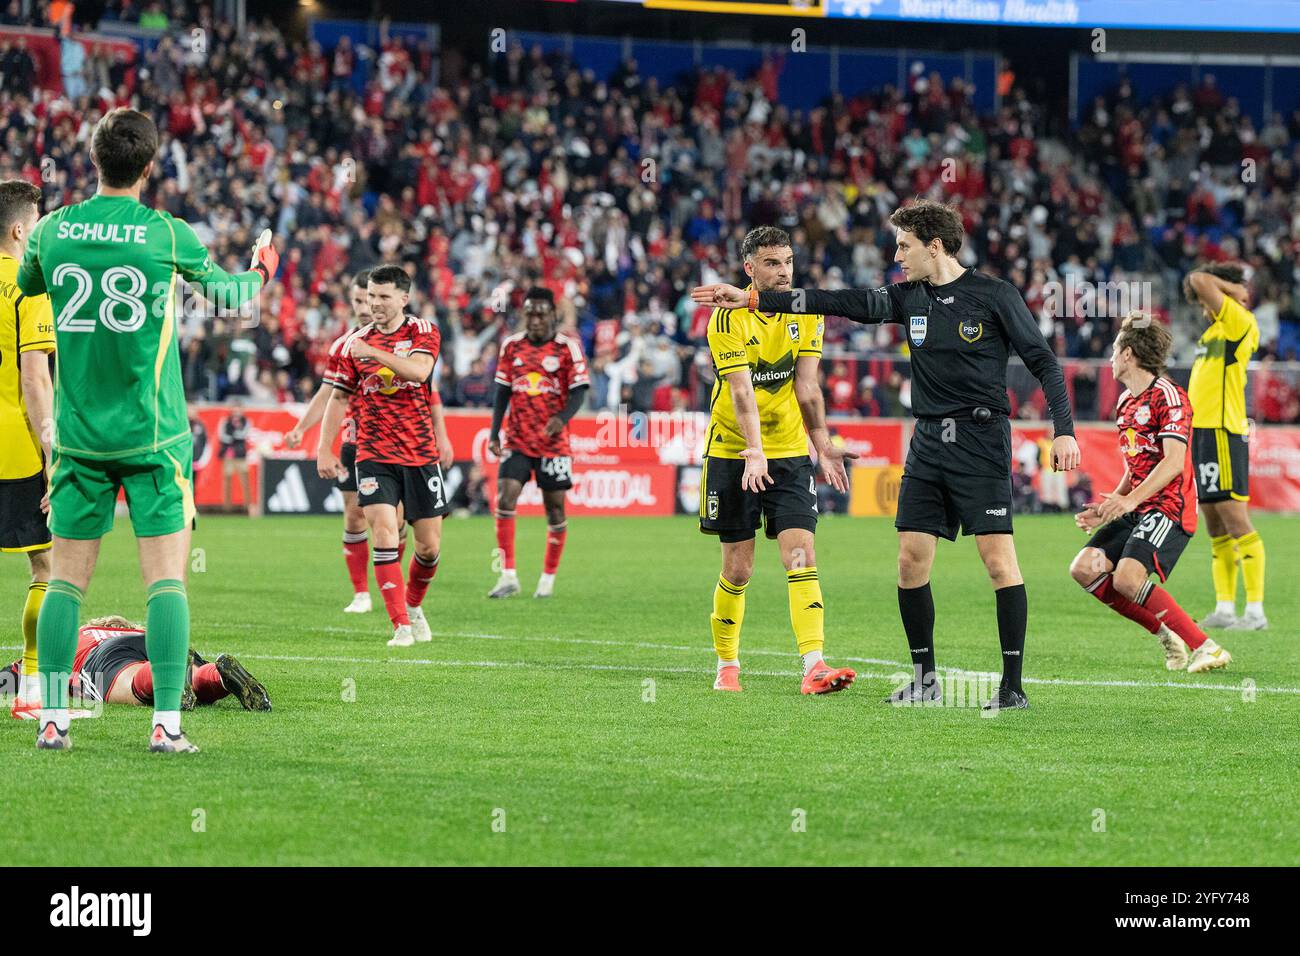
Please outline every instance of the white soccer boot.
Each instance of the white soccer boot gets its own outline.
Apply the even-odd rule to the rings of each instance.
[[[487,597],[494,599],[508,598],[519,594],[521,590],[516,571],[502,571],[497,583]]]
[[[350,604],[344,608],[344,613],[368,613],[372,611],[372,600],[369,592],[357,592],[354,596]]]
[[[432,640],[431,630],[423,611],[421,607],[407,607],[412,635],[415,642],[428,642]]]
[[[1162,624],[1157,635],[1159,641],[1165,652],[1165,665],[1167,670],[1174,671],[1186,669],[1188,662],[1188,656],[1186,643],[1166,625]]]
[[[1245,613],[1226,629],[1236,631],[1249,631],[1264,630],[1268,628],[1268,621],[1262,611],[1255,611],[1248,609]]]
[[[1199,673],[1225,667],[1231,662],[1232,658],[1229,652],[1211,639],[1207,639],[1201,646],[1194,651],[1187,669],[1189,673]]]
[[[1231,628],[1237,623],[1238,619],[1234,611],[1223,610],[1217,609],[1198,622],[1202,629],[1218,628],[1223,629]]]

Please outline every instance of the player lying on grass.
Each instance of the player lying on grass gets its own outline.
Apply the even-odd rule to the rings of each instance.
[[[827,480],[842,493],[849,489],[844,459],[857,456],[830,443],[818,377],[824,319],[822,315],[797,315],[743,308],[715,308],[708,324],[708,342],[716,375],[700,491],[700,529],[721,541],[722,569],[715,586],[711,627],[718,660],[715,690],[739,692],[739,636],[745,608],[745,590],[753,572],[756,533],[761,524],[778,545],[787,576],[790,618],[802,662],[802,694],[826,694],[849,688],[857,674],[852,669],[831,667],[824,659],[824,606],[813,545],[818,516],[813,463],[807,451],[810,438]],[[758,227],[745,236],[741,248],[745,270],[757,292],[790,290],[794,257],[788,233],[774,227]]]
[[[1190,451],[1193,412],[1185,392],[1163,375],[1172,340],[1169,331],[1144,313],[1132,312],[1124,319],[1110,358],[1115,379],[1126,388],[1118,402],[1117,423],[1120,451],[1126,463],[1125,475],[1114,491],[1075,516],[1079,528],[1096,532],[1071,563],[1070,574],[1079,584],[1105,604],[1157,636],[1165,650],[1166,668],[1196,673],[1227,666],[1232,656],[1207,636],[1165,589],[1148,578],[1154,572],[1164,583],[1196,529],[1197,512]],[[1194,651],[1189,663],[1184,643]]]
[[[153,672],[149,661],[144,628],[118,615],[95,618],[79,629],[71,679],[71,693],[75,696],[112,703],[151,706],[154,702]],[[231,655],[221,654],[211,664],[190,650],[191,675],[182,692],[181,710],[191,710],[197,705],[208,705],[233,695],[246,711],[270,711],[272,706],[266,689]],[[20,670],[21,661],[16,661],[0,673],[0,682],[13,685]],[[40,707],[20,707],[15,703],[13,717],[39,718]]]

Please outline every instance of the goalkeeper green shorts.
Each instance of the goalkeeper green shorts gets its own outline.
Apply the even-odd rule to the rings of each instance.
[[[191,526],[195,516],[192,470],[192,443],[187,440],[158,451],[118,459],[98,460],[76,457],[55,451],[52,460],[50,492],[50,529],[53,535],[72,539],[89,540],[101,538],[112,529],[119,488],[124,489],[134,532],[137,537],[152,537],[174,533]]]

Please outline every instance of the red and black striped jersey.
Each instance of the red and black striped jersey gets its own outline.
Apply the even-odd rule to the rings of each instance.
[[[438,458],[438,452],[431,414],[435,401],[430,379],[423,382],[407,381],[371,358],[357,359],[348,354],[349,343],[358,337],[374,347],[400,357],[422,353],[439,356],[440,336],[437,326],[408,315],[392,332],[384,333],[373,322],[358,328],[345,337],[325,379],[326,383],[351,396],[350,412],[355,420],[357,459],[404,465],[424,465]]]
[[[533,344],[523,332],[502,340],[495,377],[496,384],[511,389],[510,401],[503,429],[503,447],[531,457],[551,457],[568,456],[570,451],[567,427],[555,436],[546,436],[545,429],[546,422],[565,408],[572,388],[590,385],[586,365],[579,341],[563,333],[558,333],[548,341]]]
[[[1194,533],[1197,521],[1196,502],[1190,444],[1192,424],[1192,408],[1185,391],[1168,379],[1157,376],[1144,392],[1134,397],[1126,388],[1117,403],[1117,423],[1120,451],[1123,456],[1134,488],[1141,484],[1164,458],[1163,440],[1174,437],[1183,443],[1183,471],[1155,495],[1138,505],[1136,513],[1158,511],[1180,524],[1188,534]]]

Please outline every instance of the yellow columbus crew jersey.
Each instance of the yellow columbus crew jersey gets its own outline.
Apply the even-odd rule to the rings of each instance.
[[[42,470],[41,446],[29,422],[21,384],[21,353],[37,350],[48,354],[56,348],[51,307],[47,294],[29,298],[19,291],[16,281],[18,260],[0,254],[0,481],[29,478]]]
[[[717,378],[712,391],[710,428],[705,455],[736,459],[747,445],[736,418],[731,390],[725,375],[748,367],[758,408],[763,449],[767,458],[786,458],[808,455],[806,432],[794,389],[795,363],[800,356],[821,355],[824,321],[823,315],[764,314],[746,309],[715,309],[708,324],[708,342]]]
[[[1198,428],[1220,428],[1236,434],[1245,434],[1247,430],[1246,398],[1247,365],[1259,342],[1259,327],[1252,313],[1230,297],[1225,296],[1222,304],[1212,323],[1199,340],[1195,360],[1191,371],[1188,393],[1193,409],[1193,427]]]

